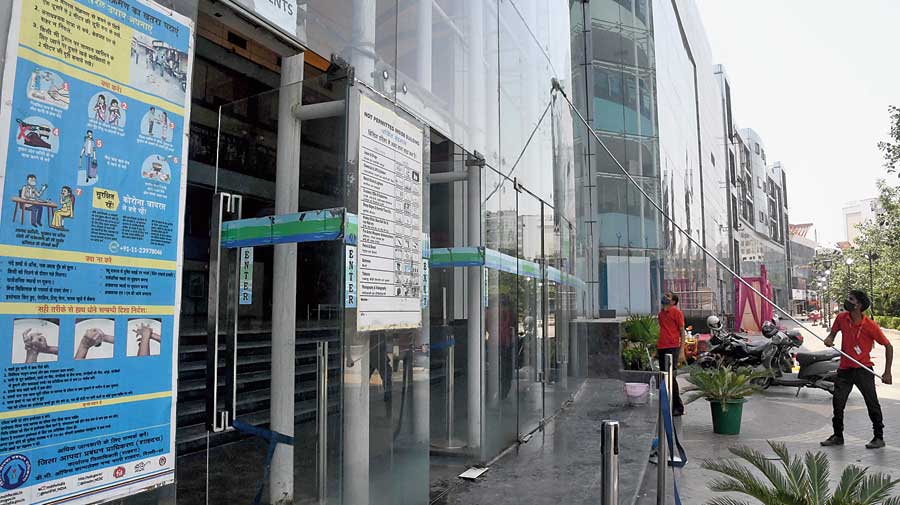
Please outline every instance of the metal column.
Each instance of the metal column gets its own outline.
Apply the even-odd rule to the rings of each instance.
[[[481,450],[482,407],[483,348],[482,325],[482,269],[480,265],[467,268],[467,358],[468,446],[475,451]],[[466,187],[467,201],[467,245],[471,247],[481,246],[481,169],[478,158],[467,162],[469,174]]]
[[[271,429],[287,436],[294,436],[296,326],[297,243],[274,245],[271,372]],[[294,105],[301,102],[304,57],[303,53],[282,59],[281,87],[279,93],[279,112],[277,147],[275,212],[279,215],[297,212],[299,207],[299,175],[301,134],[301,123],[294,118],[292,110]],[[294,455],[293,446],[278,443],[273,457],[269,482],[269,499],[273,505],[293,503],[294,481]]]
[[[601,505],[618,505],[618,482],[619,476],[618,472],[619,466],[618,462],[619,448],[619,421],[603,420],[601,427],[601,446],[602,458],[601,481]]]

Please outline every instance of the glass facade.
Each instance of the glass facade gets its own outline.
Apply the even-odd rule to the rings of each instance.
[[[229,382],[211,385],[209,319],[235,295],[229,281],[214,282],[219,263],[231,261],[232,251],[216,247],[216,222],[277,215],[279,187],[292,183],[278,167],[287,152],[296,155],[298,211],[358,212],[356,178],[360,97],[366,96],[424,131],[423,226],[433,256],[421,329],[357,332],[357,310],[345,308],[346,252],[339,240],[297,244],[295,290],[277,295],[286,273],[272,247],[257,247],[254,256],[253,304],[222,312],[222,325],[235,328],[235,360],[216,369],[234,366],[236,418],[250,425],[268,428],[286,407],[294,416],[293,465],[272,467],[293,481],[293,500],[298,503],[426,503],[446,474],[455,478],[462,465],[484,463],[542,426],[578,390],[586,371],[572,323],[587,311],[587,290],[575,272],[587,249],[578,236],[573,117],[566,102],[551,95],[552,78],[571,88],[570,15],[565,2],[404,0],[392,1],[302,1],[298,37],[309,48],[300,81],[283,86],[285,72],[298,70],[288,59],[297,49],[263,33],[222,3],[201,0],[198,8],[177,0],[174,6],[197,19],[198,35],[193,78],[179,364],[177,486],[131,498],[128,503],[151,503],[174,495],[179,503],[252,501],[268,449],[264,441],[233,430],[216,433],[209,428],[211,387],[227,398]],[[287,351],[277,328],[283,308],[294,308],[294,408],[281,394],[272,363]],[[328,116],[301,120],[295,142],[285,142],[284,105],[293,100],[335,108]],[[652,75],[642,75],[626,93],[646,104],[629,121],[628,131],[652,131],[648,106]],[[628,148],[643,152],[646,174],[655,172],[652,134],[643,143],[630,141]],[[240,195],[241,213],[221,212],[218,203]],[[629,224],[637,238],[654,225],[638,218]],[[481,258],[474,265],[452,259],[470,248]],[[246,482],[227,481],[235,468],[249,476]],[[344,77],[340,59],[352,67],[355,80]],[[648,233],[641,244],[659,243],[655,233]]]

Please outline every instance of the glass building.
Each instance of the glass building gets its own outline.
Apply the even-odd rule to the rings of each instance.
[[[187,82],[191,104],[177,356],[177,484],[132,497],[127,503],[251,503],[268,458],[268,444],[234,427],[234,421],[294,436],[294,444],[276,446],[266,487],[270,503],[416,504],[429,502],[430,482],[458,474],[466,465],[483,464],[541,428],[577,390],[586,372],[586,342],[572,332],[572,321],[590,310],[586,286],[576,275],[576,262],[589,250],[578,237],[573,115],[565,100],[551,94],[552,78],[571,89],[570,7],[564,2],[412,0],[285,0],[291,15],[275,14],[250,0],[163,0],[163,4],[194,20],[193,72]],[[384,306],[390,318],[380,323],[350,296],[357,285],[350,275],[357,230],[369,234],[374,221],[365,212],[374,200],[392,202],[362,175],[370,132],[364,129],[367,111],[376,110],[405,127],[407,140],[420,147],[411,169],[417,182],[403,191],[421,195],[421,211],[402,208],[404,226],[379,240],[407,242],[391,260],[359,244],[361,282],[379,283],[361,269],[367,262],[396,260],[400,291],[422,302],[412,312]],[[248,303],[237,304],[236,252],[223,233],[255,218],[279,220],[281,216],[333,223],[306,240],[254,247]],[[641,77],[618,91],[645,103],[618,134],[643,146],[648,187],[656,187],[650,74],[642,70]],[[649,252],[659,245],[654,217],[647,211],[647,221],[633,221],[634,240]],[[649,274],[658,257],[648,252],[642,264]]]
[[[538,431],[577,391],[587,374],[588,341],[575,322],[610,314],[655,313],[663,290],[679,292],[686,313],[705,316],[722,310],[729,280],[631,184],[618,165],[692,238],[724,258],[730,253],[727,192],[721,189],[735,144],[723,132],[723,102],[697,9],[690,0],[544,0],[281,0],[292,9],[276,14],[259,0],[161,0],[162,5],[194,20],[193,71],[185,80],[191,103],[177,336],[176,484],[131,497],[125,503],[249,503],[263,481],[270,503],[424,504],[465,466],[483,464]],[[404,161],[411,179],[401,192],[422,197],[414,209],[373,182],[369,122],[371,110],[391,118],[417,150]],[[288,215],[297,224],[326,223],[303,239],[254,246],[248,303],[238,303],[238,249],[227,239],[251,218],[283,223]],[[352,294],[361,283],[380,284],[376,271],[389,272],[392,280],[380,282],[398,294],[378,310],[363,310]],[[367,210],[375,201],[402,216],[374,247],[356,241],[377,228]],[[270,457],[268,443],[234,427],[235,422],[293,436],[294,445],[279,444]],[[783,173],[773,169],[769,177],[782,185],[743,206],[785,205]],[[599,145],[551,83],[556,79],[606,146]],[[389,243],[394,257],[377,255]],[[390,304],[404,297],[404,310]]]

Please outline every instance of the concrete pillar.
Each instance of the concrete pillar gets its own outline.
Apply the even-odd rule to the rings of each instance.
[[[352,51],[350,62],[354,68],[356,77],[366,83],[373,84],[378,81],[379,77],[375,75],[375,41],[377,16],[375,0],[353,0]]]
[[[288,436],[294,436],[296,320],[297,265],[297,244],[292,243],[274,245],[271,373],[271,429]],[[299,175],[301,135],[301,123],[294,118],[292,111],[294,104],[301,103],[304,57],[303,53],[282,59],[281,87],[279,93],[279,116],[277,144],[275,213],[279,215],[297,212],[299,207]],[[279,444],[274,452],[269,482],[270,503],[274,505],[293,503],[294,478],[294,451],[292,446]]]
[[[476,266],[467,268],[467,356],[467,403],[468,409],[467,435],[468,446],[479,456],[482,445],[481,437],[482,419],[483,336],[482,325],[482,266]],[[467,245],[471,247],[481,246],[481,167],[471,165],[468,169],[469,176],[467,182]]]
[[[432,28],[433,0],[418,0],[417,10],[416,67],[416,79],[419,85],[426,91],[430,91],[432,86],[432,43],[433,37]]]
[[[363,505],[369,504],[369,487],[370,477],[369,464],[370,444],[369,435],[370,409],[369,362],[370,358],[368,333],[358,334],[347,330],[346,338],[353,339],[353,343],[346,347],[347,361],[344,365],[343,411],[343,476],[342,480],[343,496],[343,503]]]

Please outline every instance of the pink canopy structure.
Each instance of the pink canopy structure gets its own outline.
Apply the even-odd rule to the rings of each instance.
[[[742,331],[750,333],[760,333],[763,322],[773,318],[774,309],[770,304],[738,280],[734,278],[735,290],[735,331]],[[741,277],[748,283],[768,298],[772,299],[772,288],[767,276],[766,266],[761,264],[759,277]]]

